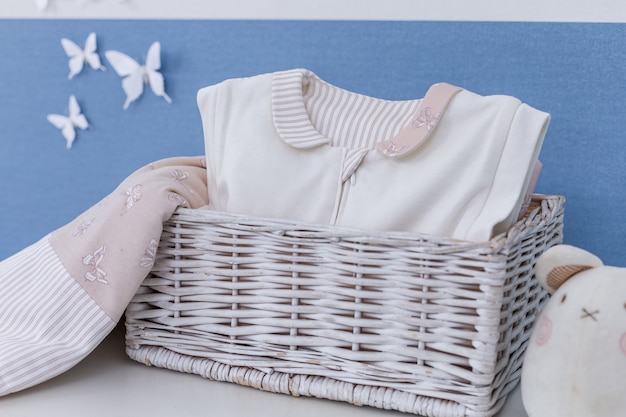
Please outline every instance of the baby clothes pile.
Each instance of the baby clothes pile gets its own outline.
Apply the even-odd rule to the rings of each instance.
[[[200,90],[198,101],[203,120],[207,160],[209,207],[215,210],[369,229],[420,232],[473,241],[484,241],[507,229],[516,219],[526,193],[550,117],[509,96],[482,96],[445,84],[433,85],[422,101],[387,101],[352,93],[330,85],[306,70],[293,70],[228,81]]]
[[[155,261],[162,224],[179,206],[374,230],[398,230],[431,234],[470,241],[484,241],[509,228],[518,217],[536,175],[539,152],[550,117],[510,96],[481,96],[448,84],[435,84],[422,99],[406,101],[382,100],[347,91],[325,82],[308,70],[298,69],[227,81],[201,90],[197,98],[203,121],[206,157],[172,158],[151,164],[130,175],[114,192],[73,221],[0,264],[0,396],[16,392],[58,375],[79,362],[111,331]]]

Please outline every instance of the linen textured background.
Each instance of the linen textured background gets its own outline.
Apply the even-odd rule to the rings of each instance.
[[[231,78],[300,67],[308,68],[335,85],[363,94],[396,100],[420,98],[432,83],[444,81],[483,95],[500,94],[514,95],[535,108],[551,113],[552,118],[541,156],[544,167],[537,192],[566,195],[565,242],[591,250],[609,264],[625,266],[624,237],[626,230],[626,116],[626,24],[604,23],[400,22],[355,21],[133,20],[0,20],[0,220],[0,260],[71,220],[110,192],[129,174],[146,163],[171,156],[203,154],[202,125],[196,105],[197,89]],[[165,90],[174,102],[170,105],[147,89],[125,112],[121,80],[103,56],[106,50],[118,50],[142,62],[152,41],[160,41]],[[64,36],[82,46],[91,31],[98,35],[98,50],[107,72],[95,71],[88,67],[69,81],[67,59],[59,41]],[[69,95],[74,94],[92,127],[79,133],[71,151],[65,150],[65,139],[45,118],[48,113],[66,114]]]

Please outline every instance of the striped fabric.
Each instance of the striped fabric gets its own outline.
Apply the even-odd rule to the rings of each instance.
[[[345,156],[343,163],[342,176],[342,181],[346,181],[356,170],[363,160],[368,153],[368,149],[348,149]]]
[[[115,321],[111,320],[76,281],[68,274],[48,242],[48,236],[0,263],[0,396],[24,389],[49,379],[69,369],[93,350],[115,326]]]
[[[306,148],[330,143],[329,139],[321,134],[312,126],[302,100],[302,91],[303,73],[296,71],[287,71],[274,74],[272,89],[272,106],[273,110],[274,124],[280,135],[292,146],[299,148]]]
[[[374,149],[377,143],[397,135],[401,129],[409,125],[421,100],[401,101],[392,101],[374,98],[347,91],[327,83],[309,71],[300,69],[274,73],[272,92],[272,102],[274,113],[274,123],[281,136],[293,147],[303,148],[326,144],[354,149],[363,148]]]

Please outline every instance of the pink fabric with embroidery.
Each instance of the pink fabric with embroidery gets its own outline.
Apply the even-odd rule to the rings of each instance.
[[[141,282],[152,266],[162,230],[162,223],[167,220],[178,206],[195,208],[208,204],[204,158],[196,157],[167,159],[150,164],[132,174],[109,196],[64,227],[52,233],[50,243],[68,271],[112,319],[118,320]]]
[[[71,368],[93,350],[115,326],[127,305],[154,262],[163,223],[178,206],[197,208],[208,204],[205,163],[203,157],[183,157],[168,159],[152,163],[129,176],[115,191],[67,225],[55,231],[38,242],[0,263],[0,342],[0,396],[24,389],[49,379]]]

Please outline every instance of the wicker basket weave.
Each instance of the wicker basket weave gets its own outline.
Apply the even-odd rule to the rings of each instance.
[[[127,355],[139,362],[274,392],[319,397],[434,417],[471,416],[493,416],[519,380],[524,350],[536,315],[547,296],[532,275],[535,260],[545,249],[562,241],[563,198],[559,196],[536,196],[526,218],[489,242],[473,243],[408,233],[380,233],[263,219],[201,210],[179,209],[165,225],[155,265],[126,311]]]

